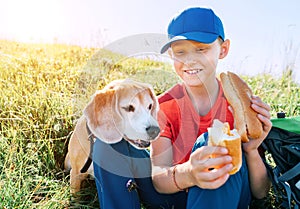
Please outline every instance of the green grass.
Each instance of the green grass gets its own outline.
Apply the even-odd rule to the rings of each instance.
[[[140,60],[113,55],[108,52],[91,48],[83,48],[74,46],[26,44],[4,41],[0,41],[0,172],[0,208],[99,208],[94,181],[85,181],[86,189],[82,190],[82,195],[78,201],[71,200],[69,192],[69,175],[63,171],[63,163],[70,134],[74,127],[74,123],[81,113],[82,109],[96,88],[101,88],[112,80],[129,77],[152,84],[158,95],[176,83],[178,79],[172,70],[170,65],[148,59]],[[299,86],[293,82],[290,75],[292,71],[288,71],[280,78],[275,78],[270,75],[261,75],[253,77],[243,77],[253,88],[254,93],[258,95],[272,107],[272,115],[275,116],[277,111],[286,111],[288,116],[300,115],[299,92]]]

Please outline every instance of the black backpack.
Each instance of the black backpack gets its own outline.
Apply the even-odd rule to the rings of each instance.
[[[296,121],[298,126],[296,129],[298,133],[293,132],[277,127],[273,126],[267,137],[264,141],[262,145],[267,152],[266,160],[269,165],[268,167],[269,175],[271,179],[274,192],[276,197],[276,201],[281,204],[282,207],[286,208],[290,208],[299,209],[300,201],[300,132],[300,121]],[[276,165],[270,161],[269,155],[270,153]],[[294,123],[292,129],[295,129]],[[287,124],[290,121],[286,120]],[[287,126],[285,122],[285,129]]]

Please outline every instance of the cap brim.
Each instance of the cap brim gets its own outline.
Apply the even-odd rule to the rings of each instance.
[[[168,41],[161,49],[161,53],[162,55],[165,51],[166,52],[173,42],[181,40],[190,40],[199,42],[204,43],[211,43],[215,41],[219,36],[220,35],[209,33],[197,32],[194,32],[190,33],[186,33],[182,34],[179,36],[175,36]]]

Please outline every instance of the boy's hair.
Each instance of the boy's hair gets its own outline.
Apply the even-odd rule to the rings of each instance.
[[[179,40],[191,40],[203,43],[210,43],[214,42],[217,38],[221,38],[224,42],[225,38],[223,25],[220,19],[211,9],[197,7],[193,7],[184,10],[178,15],[173,18],[169,24],[168,29],[168,37],[169,41],[162,47],[161,52],[162,53],[166,52],[172,43]]]

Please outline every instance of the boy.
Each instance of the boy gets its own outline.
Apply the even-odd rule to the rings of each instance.
[[[97,139],[94,145],[93,157],[95,178],[101,209],[126,209],[141,208],[141,201],[146,208],[171,208],[175,209],[194,208],[244,208],[248,206],[251,197],[248,179],[248,169],[252,194],[257,198],[261,198],[265,196],[269,186],[265,167],[256,150],[271,128],[269,106],[265,104],[257,97],[253,98],[253,109],[258,112],[258,117],[264,125],[264,133],[260,138],[243,145],[248,167],[247,169],[245,161],[239,173],[229,178],[228,172],[232,169],[231,158],[227,154],[227,150],[219,147],[202,146],[208,135],[200,135],[206,132],[215,117],[223,121],[228,121],[233,129],[233,118],[219,83],[215,76],[218,59],[222,59],[227,55],[229,48],[229,40],[225,40],[222,23],[211,10],[200,8],[191,8],[186,10],[171,22],[169,28],[170,41],[163,47],[162,52],[168,50],[173,59],[176,72],[184,82],[175,86],[159,98],[161,111],[159,117],[162,132],[161,137],[154,142],[151,149],[152,171],[149,152],[142,150],[137,150],[124,140],[115,144],[106,144]],[[213,172],[207,169],[215,165],[223,165],[220,169]],[[209,157],[213,153],[220,156],[211,160]],[[195,151],[191,153],[193,146]]]
[[[172,19],[168,28],[169,42],[161,49],[162,54],[167,51],[174,61],[174,67],[177,74],[182,80],[182,84],[177,84],[159,98],[160,108],[159,120],[162,131],[160,137],[151,144],[152,177],[154,186],[159,193],[172,193],[188,191],[187,208],[247,208],[251,200],[251,196],[260,199],[266,196],[270,186],[266,168],[258,152],[258,148],[271,129],[270,115],[269,113],[270,107],[257,97],[252,97],[252,108],[257,112],[257,116],[262,123],[264,132],[260,138],[243,144],[243,164],[239,172],[231,176],[227,173],[232,169],[231,159],[225,148],[208,146],[204,146],[207,139],[207,134],[202,135],[212,124],[213,119],[229,122],[231,129],[233,128],[234,120],[223,93],[220,83],[216,78],[216,70],[219,59],[225,58],[229,51],[230,41],[225,38],[222,21],[209,9],[195,7],[187,9]],[[210,170],[209,168],[220,165],[219,169]],[[210,154],[216,154],[217,158],[210,158]]]

